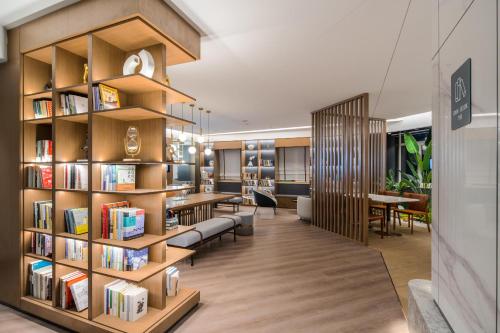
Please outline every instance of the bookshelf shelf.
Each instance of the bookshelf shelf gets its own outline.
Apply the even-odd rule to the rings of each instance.
[[[28,119],[24,120],[25,123],[32,124],[51,124],[52,122],[52,117],[46,117],[44,118],[40,118]]]
[[[23,172],[22,184],[30,186],[44,184],[50,188],[22,187],[22,233],[20,308],[78,331],[127,332],[165,331],[199,302],[199,290],[183,289],[177,297],[166,297],[166,268],[192,255],[195,251],[166,247],[165,240],[191,230],[193,226],[179,226],[177,230],[165,231],[166,197],[195,187],[190,185],[173,185],[172,180],[173,168],[167,168],[171,164],[195,164],[166,161],[166,127],[187,126],[195,123],[169,114],[171,104],[195,102],[194,98],[167,85],[166,66],[196,60],[186,49],[186,45],[175,42],[137,13],[91,31],[83,31],[78,36],[59,39],[41,48],[21,54],[23,62],[21,78],[21,123],[23,135],[20,166]],[[137,284],[148,290],[148,314],[133,323],[103,314],[104,285],[119,278]],[[145,212],[144,236],[127,241],[102,239],[102,205],[125,201]],[[137,271],[123,272],[98,267],[103,245],[136,250],[148,248],[148,264]],[[62,309],[60,289],[64,281],[60,278],[77,271],[85,273],[88,279],[88,308],[80,313],[73,309]],[[127,191],[101,191],[102,164],[123,165],[135,165],[135,168],[121,167],[119,171],[136,169],[133,182],[136,189]],[[151,78],[140,74],[122,75],[123,63],[131,54],[136,54],[143,49],[150,52],[154,60],[154,71]],[[52,301],[35,300],[30,294],[29,273],[39,268],[43,281],[47,281],[52,268]],[[139,162],[125,162],[124,136],[129,126],[138,126],[142,144]],[[117,89],[121,107],[102,110],[96,110],[111,104],[109,99],[97,99],[95,86],[101,83]],[[78,235],[67,232],[69,227],[76,228],[87,218],[88,233]],[[38,222],[46,219],[48,213],[53,222],[50,230],[31,227],[48,225]],[[153,5],[167,6],[159,0],[145,3],[146,7]],[[53,159],[48,162],[35,162],[49,156]],[[37,250],[32,249],[32,238],[37,240]],[[50,253],[51,257],[38,255],[31,252]],[[77,279],[79,275],[71,275],[64,280]],[[52,265],[46,266],[38,260],[48,261]],[[83,257],[86,261],[70,260]]]
[[[87,124],[88,122],[88,113],[80,113],[82,114],[64,115],[59,115],[54,118],[57,120],[61,120],[78,123]]]
[[[52,230],[48,229],[44,229],[31,227],[26,227],[25,226],[24,231],[30,232],[34,232],[44,234],[52,235]]]
[[[169,239],[176,236],[194,229],[194,226],[179,226],[177,229],[168,231],[163,235],[144,234],[144,236],[126,241],[110,239],[102,239],[104,238],[95,239],[93,242],[97,244],[112,246],[131,249],[138,250],[148,247]]]
[[[88,233],[77,235],[79,234],[73,234],[65,232],[61,232],[56,234],[57,237],[59,237],[73,239],[79,240],[88,241]]]
[[[191,103],[196,102],[194,98],[164,84],[140,74],[133,74],[129,75],[122,75],[94,82],[95,85],[101,83],[117,89],[122,92],[130,94],[138,94],[159,91],[165,92],[170,103],[174,104],[177,103]]]
[[[25,256],[40,260],[48,261],[52,262],[53,261],[52,258],[35,254],[30,252],[27,252],[26,254],[25,252]]]
[[[99,116],[125,121],[132,121],[154,119],[166,119],[169,126],[187,126],[193,124],[191,121],[186,120],[158,111],[148,108],[140,106],[128,106],[119,108],[102,110],[94,110],[93,113],[94,115]]]
[[[46,98],[52,98],[52,90],[43,90],[45,91],[34,92],[36,93],[30,93],[23,96],[27,99],[28,99],[32,100]]]
[[[164,270],[168,267],[180,261],[189,257],[195,253],[195,251],[182,249],[178,248],[168,248],[166,251],[166,261],[162,263],[150,262],[145,266],[138,270],[134,271],[120,271],[112,269],[106,268],[101,267],[93,269],[93,272],[110,277],[112,277],[129,281],[139,283],[160,272]]]
[[[60,93],[67,92],[71,92],[83,94],[88,94],[88,84],[85,84],[81,83],[83,84],[78,84],[62,87],[56,89],[56,92]]]
[[[59,259],[61,260],[56,260],[56,264],[62,265],[68,267],[86,271],[88,270],[88,262],[74,260],[64,259]]]
[[[176,297],[166,297],[166,306],[163,310],[151,307],[148,308],[148,312],[145,316],[134,322],[128,322],[115,317],[104,314],[100,315],[93,320],[96,322],[107,326],[115,328],[123,332],[131,333],[138,332],[144,332],[151,329],[165,317],[172,315],[176,312],[184,307],[190,308],[194,304],[199,302],[200,293],[196,290],[188,288],[182,288]]]

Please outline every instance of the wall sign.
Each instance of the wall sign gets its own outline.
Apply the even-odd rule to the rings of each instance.
[[[471,123],[471,58],[469,58],[452,74],[451,79],[451,125],[453,131]]]

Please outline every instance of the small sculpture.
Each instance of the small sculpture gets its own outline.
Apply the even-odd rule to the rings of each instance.
[[[138,67],[142,65],[139,73],[147,77],[152,78],[154,73],[154,68],[155,66],[154,59],[151,53],[143,49],[137,55],[133,54],[128,57],[124,63],[122,73],[123,71],[123,75],[130,75],[135,74]]]
[[[141,139],[139,135],[139,131],[137,127],[135,126],[129,126],[127,130],[126,135],[124,139],[124,143],[125,151],[127,156],[130,156],[130,158],[125,158],[124,161],[140,161],[140,159],[135,159],[134,157],[138,155],[140,153],[141,145]]]
[[[83,66],[84,68],[83,79],[83,83],[86,84],[88,83],[88,65],[86,62]]]

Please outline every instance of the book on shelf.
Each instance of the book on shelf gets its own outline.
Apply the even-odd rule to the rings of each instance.
[[[270,179],[263,179],[259,180],[259,186],[264,187],[273,187],[274,185],[274,180]]]
[[[243,185],[244,186],[256,186],[254,187],[258,186],[258,180],[256,179],[245,179],[244,178],[242,186]]]
[[[36,165],[27,166],[27,173],[26,171],[27,179],[27,187],[32,188],[39,188],[48,189],[52,188],[52,166]]]
[[[52,229],[52,200],[45,200],[41,201],[33,201],[33,228],[45,229],[49,230]]]
[[[34,254],[47,257],[51,257],[52,255],[52,237],[51,235],[36,233],[31,233],[31,250]]]
[[[29,293],[32,297],[43,300],[52,300],[52,265],[50,262],[42,260],[37,260],[32,262],[28,263],[28,277]]]
[[[245,172],[243,174],[243,179],[246,180],[256,180],[258,179],[258,175],[257,173]]]
[[[88,190],[88,165],[84,164],[78,164],[68,163],[64,164],[63,181],[64,187],[65,189],[82,190]]]
[[[73,234],[79,235],[84,234],[88,232],[88,208],[73,208],[69,209],[65,209],[64,212],[65,228],[66,232]]]
[[[88,97],[84,95],[72,93],[61,93],[60,98],[61,108],[63,112],[63,115],[70,115],[86,113],[88,112]]]
[[[33,106],[34,118],[37,119],[51,117],[52,115],[52,100],[50,99],[45,98],[43,99],[37,99],[33,100]]]
[[[88,262],[88,242],[86,241],[71,239],[65,239],[65,258],[72,261],[81,261]]]
[[[252,187],[246,186],[242,188],[243,195],[244,194],[250,195],[254,193],[253,192],[255,188],[256,187]]]
[[[210,179],[214,177],[214,173],[212,172],[208,172],[210,171],[204,170],[202,168],[201,173],[201,179]]]
[[[243,205],[255,205],[255,201],[253,197],[247,196],[243,196]]]
[[[94,110],[101,110],[119,108],[120,106],[120,100],[118,90],[103,84],[99,84],[93,87],[94,105]]]
[[[134,271],[139,269],[148,264],[149,249],[145,248],[140,250],[127,249],[118,247],[108,246],[103,245],[102,248],[102,254],[101,258],[102,262],[101,267],[108,268],[120,271]]]
[[[274,160],[270,160],[265,159],[261,160],[261,166],[268,167],[273,167],[274,165]]]
[[[131,283],[121,280],[115,280],[110,283],[104,285],[104,314],[114,316],[127,321],[135,321],[147,314],[148,306],[148,290]]]
[[[166,287],[166,295],[169,296],[177,296],[180,290],[180,285],[179,281],[180,277],[180,273],[178,269],[174,266],[170,266],[165,270],[167,280]]]
[[[60,290],[60,304],[61,308],[66,309],[71,309],[76,308],[77,311],[82,311],[88,307],[88,279],[87,275],[79,271],[76,271],[60,277],[59,280]]]
[[[105,204],[102,208],[102,238],[108,239],[123,240],[124,241],[140,237],[144,235],[145,217],[145,213],[144,209],[132,207],[128,207],[128,202],[121,202],[119,203]]]
[[[101,167],[101,191],[126,191],[135,190],[136,165],[126,165],[106,164],[102,164]]]
[[[214,179],[212,178],[210,179],[201,179],[201,184],[206,185],[214,185]]]
[[[36,143],[36,159],[35,157],[36,162],[48,162],[52,161],[52,140],[37,140]]]
[[[166,211],[166,230],[173,230],[178,228],[179,223],[178,218],[174,211],[170,209],[167,208]]]

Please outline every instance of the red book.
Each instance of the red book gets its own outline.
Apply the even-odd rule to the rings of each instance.
[[[73,300],[72,295],[70,288],[71,285],[79,281],[86,279],[88,277],[84,274],[77,276],[70,280],[66,282],[66,304],[67,308],[70,308],[72,304]]]
[[[42,188],[52,188],[52,167],[43,167],[41,168],[42,180]]]
[[[110,226],[109,213],[109,209],[114,208],[125,207],[129,207],[129,202],[127,201],[120,201],[122,202],[117,202],[113,203],[103,204],[101,210],[102,215],[101,215],[102,237],[102,238],[107,239],[109,239],[110,235]]]

